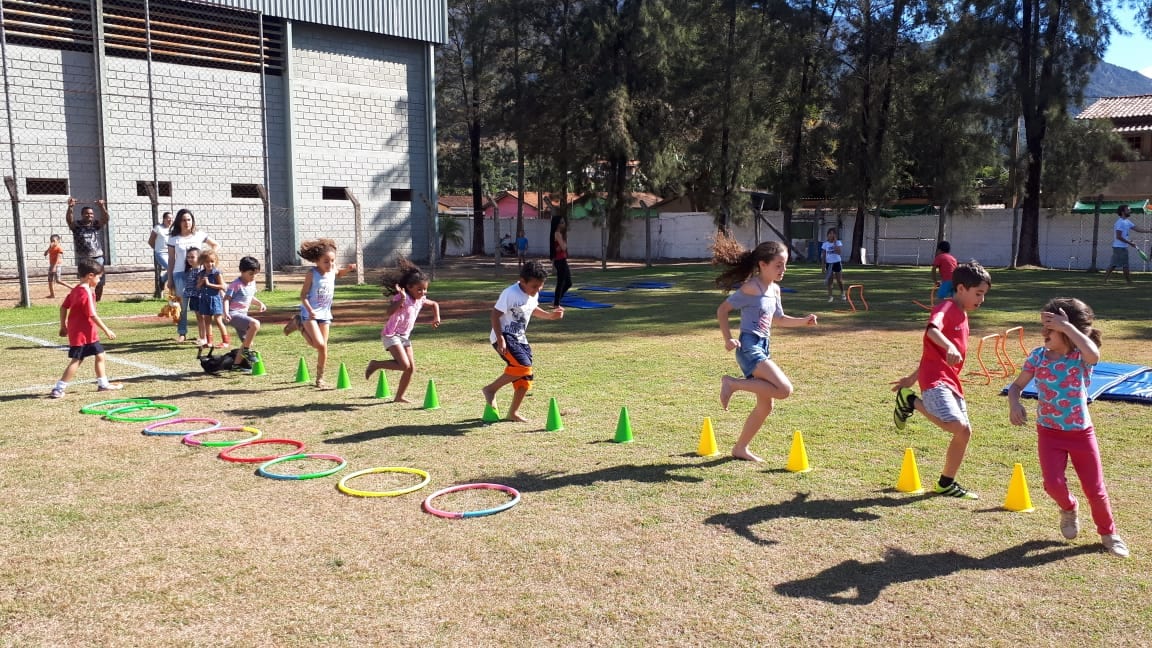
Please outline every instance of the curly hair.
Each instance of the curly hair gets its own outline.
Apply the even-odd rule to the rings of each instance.
[[[401,289],[407,291],[410,286],[428,283],[429,278],[420,268],[404,257],[399,257],[396,262],[396,267],[384,272],[381,279],[382,288],[385,295],[390,296],[397,295]]]
[[[310,262],[314,263],[329,252],[336,252],[337,248],[335,241],[329,238],[321,238],[301,243],[298,253],[300,257]]]
[[[1074,298],[1053,298],[1042,308],[1042,312],[1059,313],[1063,311],[1073,326],[1088,337],[1099,347],[1102,343],[1101,331],[1093,327],[1094,319],[1094,313],[1091,307],[1081,300]]]
[[[733,290],[741,283],[747,280],[757,269],[759,262],[769,263],[778,257],[787,256],[787,249],[784,244],[776,241],[770,241],[759,244],[756,248],[750,251],[745,249],[738,241],[720,232],[714,239],[711,249],[713,253],[712,264],[728,266],[715,280],[716,286],[727,292]]]

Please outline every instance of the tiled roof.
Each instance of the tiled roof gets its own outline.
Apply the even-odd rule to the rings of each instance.
[[[473,204],[473,197],[470,195],[440,195],[438,198],[438,202],[445,206],[455,208],[471,208]]]
[[[1134,96],[1108,97],[1100,98],[1079,114],[1076,119],[1110,119],[1143,118],[1152,119],[1152,95],[1136,95]]]

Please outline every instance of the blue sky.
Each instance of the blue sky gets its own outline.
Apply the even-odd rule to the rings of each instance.
[[[1105,61],[1131,70],[1142,71],[1148,76],[1152,76],[1152,40],[1139,31],[1133,19],[1134,11],[1126,8],[1114,8],[1114,12],[1123,27],[1133,34],[1129,36],[1123,36],[1113,35],[1109,48],[1104,57]]]

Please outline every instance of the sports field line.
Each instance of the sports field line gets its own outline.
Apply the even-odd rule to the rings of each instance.
[[[175,375],[179,372],[153,365],[120,358],[112,354],[106,354],[105,358],[107,363],[131,367],[144,372],[130,376],[118,377],[120,379],[130,379],[160,375],[165,376]],[[59,343],[31,336],[0,330],[0,337],[6,337],[28,342],[47,348],[67,350],[68,346]],[[51,389],[54,385],[36,385],[10,390],[0,391],[0,393],[16,393],[32,391],[41,391]],[[79,383],[95,382],[95,380],[82,380],[74,382]]]
[[[55,327],[59,326],[59,320],[54,321],[33,323],[17,324],[4,326],[0,326],[0,331],[24,328],[29,328],[49,326]],[[151,315],[124,315],[126,316],[103,317],[104,320],[126,320],[149,319],[162,319]]]

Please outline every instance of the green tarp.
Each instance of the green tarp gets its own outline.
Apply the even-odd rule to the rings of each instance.
[[[937,210],[931,205],[924,204],[922,205],[892,205],[876,209],[877,214],[882,217],[896,217],[920,215],[935,214]]]
[[[1100,206],[1100,214],[1115,214],[1118,208],[1122,205],[1128,204],[1133,214],[1142,214],[1149,213],[1149,200],[1141,200],[1137,201],[1101,201]],[[1081,214],[1089,214],[1095,212],[1095,202],[1088,203],[1077,201],[1072,209],[1072,213]]]

